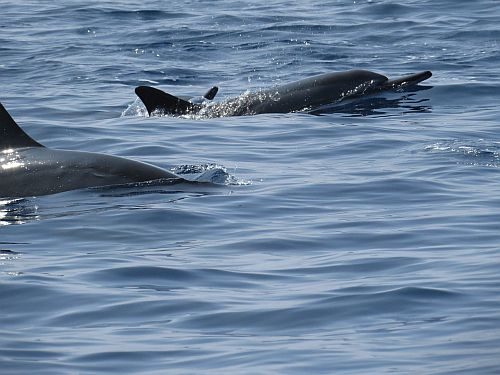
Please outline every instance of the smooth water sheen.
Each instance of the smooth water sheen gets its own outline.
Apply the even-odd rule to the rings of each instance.
[[[0,374],[163,374],[168,373],[311,374],[492,374],[500,372],[500,8],[497,0],[321,1],[206,1],[154,2],[57,0],[53,1],[0,1],[0,100],[30,135],[49,147],[113,154],[143,161],[189,175],[207,174],[209,184],[168,188],[153,186],[78,190],[44,197],[0,200]],[[435,75],[418,91],[389,93],[345,105],[320,116],[298,113],[212,119],[148,117],[134,95],[134,86],[149,84],[178,95],[201,95],[212,85],[220,86],[219,99],[326,72],[368,68],[391,77],[430,69]]]

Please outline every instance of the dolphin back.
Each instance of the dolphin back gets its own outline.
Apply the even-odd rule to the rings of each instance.
[[[239,116],[267,113],[284,113],[308,110],[335,103],[347,98],[359,97],[387,90],[400,89],[415,85],[428,78],[432,75],[430,71],[426,71],[394,79],[390,79],[383,75],[371,71],[359,70],[354,70],[321,74],[290,83],[273,87],[269,89],[252,92],[247,92],[235,98],[230,98],[218,103],[211,103],[207,105],[195,104],[152,87],[142,86],[136,88],[136,92],[145,105],[150,115],[154,110],[159,110],[166,114],[179,115],[199,113],[202,109],[205,115],[212,117]],[[210,90],[206,96],[213,97]]]

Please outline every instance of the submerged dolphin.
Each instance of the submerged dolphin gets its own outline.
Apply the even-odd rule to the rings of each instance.
[[[387,90],[404,88],[414,85],[432,76],[430,70],[390,80],[386,76],[365,70],[352,70],[346,72],[328,73],[311,77],[295,82],[265,90],[243,94],[238,97],[219,102],[202,101],[198,103],[183,97],[177,97],[152,87],[140,86],[134,90],[145,105],[149,115],[156,111],[163,114],[178,115],[202,114],[208,117],[237,116],[267,113],[285,113],[306,110],[310,110],[346,99],[375,93]],[[203,96],[209,100],[213,99],[217,92],[218,88],[214,87]]]
[[[44,195],[83,188],[143,182],[162,179],[172,183],[186,181],[180,177],[170,172],[148,164],[119,157],[95,153],[50,149],[45,147],[31,138],[28,134],[23,131],[0,103],[0,197],[23,197]]]

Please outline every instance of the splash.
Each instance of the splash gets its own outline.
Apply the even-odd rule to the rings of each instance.
[[[276,102],[280,100],[280,95],[278,91],[272,91],[260,89],[257,91],[253,91],[247,90],[237,97],[229,98],[219,102],[215,102],[205,101],[202,108],[195,113],[188,113],[179,117],[198,120],[203,119],[207,119],[225,117],[239,116],[243,114],[248,115],[254,114],[251,109],[255,104],[267,101],[272,101]]]
[[[223,166],[213,163],[197,165],[181,165],[171,169],[171,171],[188,179],[200,182],[207,182],[221,185],[236,186],[250,185],[251,181],[239,179],[226,171],[228,170]]]
[[[149,117],[147,110],[140,99],[136,98],[134,102],[131,104],[122,112],[120,117]]]

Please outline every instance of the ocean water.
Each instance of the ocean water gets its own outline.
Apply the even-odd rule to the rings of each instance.
[[[107,153],[144,161],[191,176],[200,175],[213,183],[197,186],[84,189],[44,197],[0,200],[0,374],[163,374],[167,373],[316,374],[500,374],[500,28],[500,8],[497,0],[319,1],[152,1],[0,1],[0,100],[29,134],[49,147]],[[205,119],[146,116],[133,91],[135,86],[149,84],[178,95],[200,95],[213,85],[220,86],[219,99],[326,72],[365,68],[393,77],[429,69],[434,75],[417,90],[389,93],[353,102],[322,115],[299,113]]]

